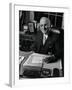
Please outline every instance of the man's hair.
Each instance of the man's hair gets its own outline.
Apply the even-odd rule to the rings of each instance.
[[[41,17],[40,21],[41,23],[41,20],[45,19],[50,26],[51,24],[50,19],[46,17]]]

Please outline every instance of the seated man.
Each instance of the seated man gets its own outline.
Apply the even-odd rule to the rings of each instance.
[[[40,29],[36,35],[35,41],[33,45],[31,46],[31,50],[35,51],[36,53],[47,54],[53,54],[57,57],[55,58],[60,58],[60,57],[62,54],[63,50],[61,48],[63,47],[60,47],[60,44],[58,39],[59,39],[60,32],[59,30],[56,34],[52,29],[50,29],[51,24],[49,19],[45,17],[42,17],[40,20]]]

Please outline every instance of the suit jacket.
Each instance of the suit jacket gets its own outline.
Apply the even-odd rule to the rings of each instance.
[[[50,52],[56,56],[57,58],[61,58],[61,57],[63,53],[63,48],[62,50],[63,46],[63,45],[59,44],[62,43],[58,41],[60,41],[59,38],[59,34],[58,34],[51,32],[48,34],[48,37],[44,45],[43,44],[43,35],[41,31],[38,31],[38,32],[35,37],[35,41],[31,48],[33,48],[31,49],[37,53],[46,54],[48,54]],[[61,38],[61,40],[62,40],[62,39]]]

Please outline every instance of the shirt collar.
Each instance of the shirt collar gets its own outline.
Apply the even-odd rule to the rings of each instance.
[[[46,34],[43,35],[46,37],[47,40],[48,36],[47,34]]]

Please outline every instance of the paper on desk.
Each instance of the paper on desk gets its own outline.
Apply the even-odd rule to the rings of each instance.
[[[30,66],[36,66],[41,64],[42,66],[43,59],[47,58],[45,57],[51,57],[49,56],[36,53],[34,53],[30,55],[23,65],[24,66],[30,65],[28,66],[32,65]]]
[[[23,56],[19,56],[19,64],[23,61],[25,57]]]
[[[44,59],[47,57],[52,57],[48,55],[39,54],[37,53],[33,53],[32,56],[32,63],[42,63],[43,62],[43,58]]]
[[[39,57],[35,56],[33,57],[32,58],[32,63],[42,63],[43,57],[37,56]]]

